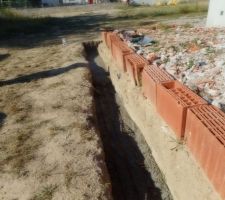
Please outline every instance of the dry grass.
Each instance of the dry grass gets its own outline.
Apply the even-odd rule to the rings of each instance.
[[[68,128],[67,127],[57,126],[53,126],[55,127],[51,127],[50,130],[50,136],[53,137],[57,135],[66,131],[68,131]]]
[[[179,4],[175,6],[170,5],[158,6],[129,6],[123,5],[118,7],[120,10],[121,8],[121,17],[125,18],[125,17],[129,18],[138,19],[149,17],[153,17],[170,16],[186,14],[202,13],[207,12],[208,8],[208,2],[206,1],[201,1],[197,4],[195,3],[191,3]]]
[[[84,33],[93,31],[96,32],[96,30],[102,26],[113,26],[118,28],[121,27],[140,25],[147,23],[141,20],[151,19],[151,20],[160,18],[165,17],[174,17],[186,15],[205,15],[208,9],[208,1],[201,1],[197,4],[193,3],[180,4],[176,6],[127,6],[123,4],[117,4],[117,6],[109,4],[107,8],[107,13],[103,12],[105,8],[102,9],[102,13],[94,14],[93,12],[93,8],[89,7],[86,7],[86,12],[80,14],[79,8],[73,7],[67,12],[74,15],[71,16],[57,17],[62,15],[62,8],[51,8],[51,15],[47,14],[39,14],[46,10],[36,9],[31,16],[26,14],[26,9],[24,12],[7,9],[0,9],[0,36],[5,37],[14,36],[18,36],[18,34],[26,35],[39,33],[44,34],[47,36],[54,35],[56,29],[67,32],[73,33],[82,32]],[[96,4],[96,10],[101,10],[101,4],[98,9]],[[77,57],[80,56],[78,51]],[[72,9],[74,12],[70,13]],[[78,14],[80,17],[78,18]]]
[[[28,34],[40,32],[46,30],[51,26],[55,24],[55,20],[49,17],[30,17],[23,15],[20,14],[10,9],[6,8],[0,8],[0,24],[1,28],[0,32],[0,36],[4,37],[7,36],[13,35],[16,33],[14,32]]]
[[[42,124],[36,124],[30,123],[30,114],[32,111],[32,104],[28,101],[23,100],[23,94],[17,93],[14,89],[7,91],[6,98],[2,101],[2,105],[9,103],[7,107],[6,105],[7,117],[9,118],[13,117],[16,124],[24,124],[23,128],[16,128],[14,134],[4,134],[4,137],[2,137],[0,143],[1,143],[0,148],[1,152],[0,161],[0,169],[3,173],[6,169],[19,176],[26,175],[25,165],[35,157],[35,153],[42,141],[34,137],[35,132],[35,128],[36,128]],[[7,168],[4,167],[7,166]]]
[[[6,171],[2,168],[7,165],[9,168],[10,166],[9,171],[18,175],[18,176],[22,176],[26,175],[27,171],[25,169],[25,165],[30,161],[35,158],[35,153],[40,145],[41,144],[41,140],[35,139],[33,137],[34,131],[31,127],[24,130],[18,130],[17,134],[12,135],[5,140],[1,142],[1,153],[2,155],[0,161],[1,168],[1,172],[2,172]]]
[[[53,197],[53,195],[57,188],[57,185],[48,185],[50,186],[46,186],[41,189],[40,192],[39,192],[33,196],[30,200],[51,200]]]

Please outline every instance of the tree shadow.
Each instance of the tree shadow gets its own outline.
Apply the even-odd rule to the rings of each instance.
[[[38,18],[18,17],[15,19],[8,18],[4,18],[0,17],[0,47],[21,47],[23,48],[36,46],[41,45],[46,41],[52,41],[58,40],[58,42],[62,42],[61,41],[60,37],[73,34],[81,36],[84,38],[86,37],[95,36],[97,32],[100,32],[101,27],[109,26],[113,26],[120,27],[122,21],[125,22],[128,20],[131,21],[133,16],[112,16],[108,14],[99,14],[87,13],[75,16],[65,17],[46,17]]]
[[[11,55],[7,53],[5,54],[0,54],[0,61],[1,61],[8,58],[8,57]]]
[[[4,123],[5,120],[7,116],[5,113],[1,112],[0,113],[0,129]]]
[[[25,83],[41,79],[46,78],[57,76],[61,74],[65,73],[73,69],[79,68],[82,67],[88,67],[88,64],[86,63],[74,63],[76,64],[68,65],[70,66],[60,68],[43,71],[34,73],[27,75],[23,75],[19,77],[8,80],[6,80],[0,81],[0,87],[8,85],[11,85],[21,83]]]
[[[30,18],[24,18],[24,17],[16,19],[0,18],[0,47],[31,47],[39,45],[45,41],[59,39],[60,36],[65,35],[74,34],[85,35],[89,35],[92,33],[98,32],[100,28],[107,20],[109,16],[102,14],[93,14],[83,14],[78,16],[64,17],[63,18],[57,17]]]

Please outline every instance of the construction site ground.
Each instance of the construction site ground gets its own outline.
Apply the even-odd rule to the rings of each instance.
[[[202,12],[192,14],[180,15],[149,17],[125,17],[122,13],[126,8],[113,4],[98,4],[100,5],[63,7],[32,9],[23,9],[13,10],[20,15],[34,17],[40,17],[51,21],[50,25],[42,31],[21,33],[11,32],[9,37],[4,36],[0,41],[0,140],[0,199],[9,200],[40,200],[63,199],[67,200],[98,199],[173,199],[161,172],[155,162],[150,149],[138,129],[133,123],[129,123],[129,119],[120,107],[107,73],[96,67],[92,56],[88,57],[88,51],[83,46],[83,42],[100,41],[100,28],[106,27],[134,29],[139,28],[149,28],[157,24],[157,28],[164,28],[163,24],[192,24],[196,26],[201,26],[205,23],[206,13]],[[104,115],[104,120],[100,117]]]

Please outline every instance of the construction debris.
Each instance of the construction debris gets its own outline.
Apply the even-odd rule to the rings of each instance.
[[[139,54],[144,56],[149,62],[165,70],[175,78],[187,86],[196,93],[198,94],[210,103],[220,108],[225,112],[225,29],[205,28],[195,28],[188,25],[178,26],[174,25],[168,26],[164,25],[162,26],[154,27],[150,29],[144,29],[124,31],[117,31],[122,39],[127,42],[128,46],[134,50]]]

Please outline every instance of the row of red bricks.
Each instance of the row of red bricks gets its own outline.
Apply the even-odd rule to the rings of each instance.
[[[132,77],[134,84],[142,87],[143,95],[153,103],[161,116],[174,131],[177,137],[185,141],[190,150],[205,172],[209,179],[223,199],[225,199],[225,114],[220,110],[213,106],[208,104],[207,102],[171,76],[165,71],[153,65],[151,65],[141,56],[137,54],[122,41],[116,33],[108,32],[102,32],[102,37],[104,42],[111,51],[113,57],[116,61],[118,66]]]

